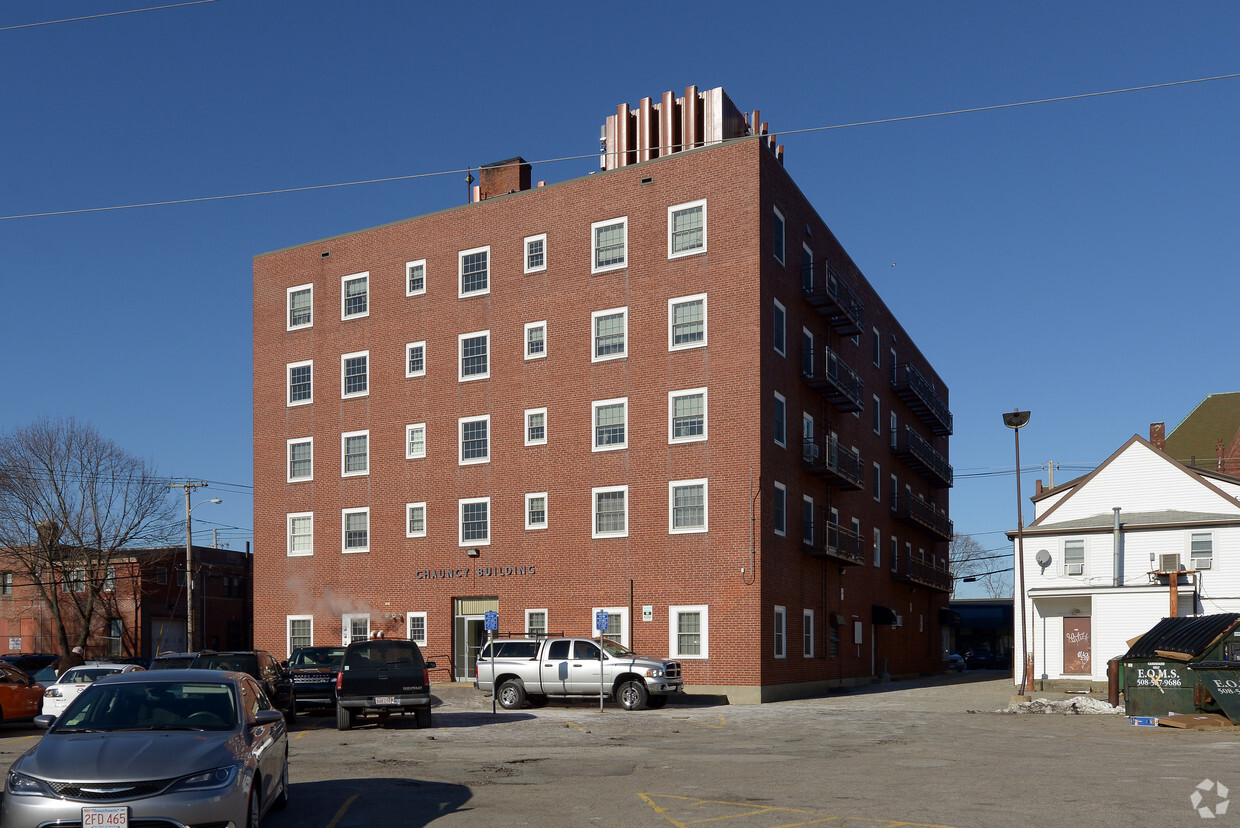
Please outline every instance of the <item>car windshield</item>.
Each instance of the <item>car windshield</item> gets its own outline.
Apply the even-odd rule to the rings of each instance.
[[[209,655],[199,655],[194,661],[192,667],[198,669],[208,669],[243,672],[253,675],[257,675],[257,660],[254,655],[241,653],[224,653]]]
[[[94,686],[82,693],[56,721],[52,731],[57,733],[133,730],[231,730],[237,726],[237,706],[232,685],[225,682],[152,681],[137,683],[106,683]]]
[[[628,657],[637,655],[633,651],[609,639],[602,639],[602,645],[609,655],[616,657]]]
[[[344,648],[304,648],[296,651],[290,663],[290,667],[297,669],[338,667],[345,652]]]
[[[165,656],[154,658],[150,669],[154,670],[165,669],[183,669],[189,667],[195,657],[192,655],[183,655],[179,656]]]
[[[346,656],[343,669],[374,669],[378,667],[411,667],[417,669],[422,667],[421,653],[411,641],[376,640],[349,647]]]
[[[86,667],[71,669],[61,676],[58,683],[65,684],[81,684],[90,683],[105,676],[120,673],[122,668],[116,667]]]

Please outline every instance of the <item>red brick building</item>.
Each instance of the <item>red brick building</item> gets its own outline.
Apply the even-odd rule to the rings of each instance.
[[[603,172],[551,185],[530,187],[530,167],[518,158],[483,168],[475,203],[256,257],[254,265],[255,633],[257,644],[283,654],[299,643],[333,644],[378,631],[415,637],[440,667],[438,678],[470,679],[486,610],[498,611],[501,631],[588,634],[600,608],[612,617],[608,635],[636,650],[680,658],[688,686],[746,702],[810,694],[831,686],[942,669],[945,641],[939,615],[946,606],[950,415],[945,386],[782,166],[782,149],[750,127],[722,90],[690,90],[607,119]]]

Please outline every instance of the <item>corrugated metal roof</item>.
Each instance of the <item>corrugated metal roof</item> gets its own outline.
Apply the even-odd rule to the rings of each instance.
[[[1163,510],[1147,512],[1120,512],[1121,527],[1130,527],[1155,525],[1238,521],[1237,515],[1226,513],[1193,512],[1177,510]],[[1056,523],[1044,523],[1042,527],[1060,529],[1114,528],[1114,512],[1107,512],[1092,516]]]
[[[1185,653],[1198,656],[1220,636],[1240,622],[1240,613],[1225,613],[1208,616],[1165,618],[1138,639],[1125,655],[1124,659],[1158,659],[1157,650]]]

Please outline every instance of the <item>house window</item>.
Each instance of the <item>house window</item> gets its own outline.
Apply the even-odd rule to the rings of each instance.
[[[803,532],[803,542],[812,547],[815,539],[814,512],[814,502],[812,498],[808,496],[803,496],[803,512],[802,516]]]
[[[168,571],[166,567],[158,567],[156,570],[156,584],[161,585],[166,585],[168,582],[167,573]]]
[[[873,499],[877,502],[881,502],[881,465],[875,461],[872,466],[872,493]]]
[[[525,630],[527,635],[532,637],[545,636],[547,633],[547,610],[543,609],[527,609],[525,612]]]
[[[592,312],[592,337],[593,343],[592,362],[621,358],[627,356],[627,307]]]
[[[625,267],[627,263],[627,217],[593,223],[591,227],[592,239],[592,274]]]
[[[313,285],[308,284],[289,288],[287,292],[287,309],[288,315],[287,330],[291,331],[312,326],[312,307]]]
[[[9,596],[13,594],[13,571],[5,571],[0,574],[0,595]],[[166,569],[165,571],[165,583],[166,581]]]
[[[881,368],[881,337],[877,328],[872,328],[872,360],[874,365]]]
[[[490,415],[484,415],[478,417],[462,418],[458,419],[459,439],[459,464],[463,465],[489,462],[489,433]]]
[[[418,537],[425,537],[427,533],[426,522],[426,502],[406,503],[406,536],[411,538]]]
[[[459,274],[459,296],[462,297],[489,293],[489,245],[478,248],[462,251],[458,254]]]
[[[1079,576],[1084,574],[1085,566],[1085,546],[1083,538],[1064,541],[1064,574],[1068,576]]]
[[[786,310],[783,304],[777,300],[773,300],[773,346],[775,351],[782,356],[785,355],[786,343]]]
[[[685,533],[698,533],[708,531],[707,479],[702,479],[674,481],[669,482],[669,534]]]
[[[669,606],[669,648],[673,658],[682,659],[707,659],[709,654],[708,639],[708,607],[705,605]]]
[[[352,641],[365,641],[370,635],[369,613],[351,613],[342,615],[342,644],[346,646]]]
[[[690,255],[706,251],[706,201],[703,200],[669,207],[668,216],[669,259]]]
[[[547,509],[547,492],[525,494],[525,511],[526,519],[525,526],[526,530],[535,529],[546,529],[548,524]]]
[[[487,545],[490,543],[489,520],[490,497],[478,498],[462,499],[458,501],[460,533],[459,546]]]
[[[426,372],[426,341],[418,341],[420,342],[408,343],[406,347],[406,377],[412,377],[424,376]]]
[[[774,609],[774,642],[773,653],[775,658],[782,659],[786,657],[786,607],[776,605]]]
[[[406,425],[406,459],[415,459],[426,458],[426,423]]]
[[[592,536],[596,538],[607,537],[627,537],[627,500],[628,486],[617,486],[615,487],[597,487],[592,490],[594,520]]]
[[[525,446],[547,444],[547,408],[525,410]]]
[[[287,514],[287,556],[293,556],[313,555],[313,512]]]
[[[872,395],[872,428],[875,434],[881,434],[881,403],[878,395]]]
[[[368,431],[358,431],[342,433],[342,476],[349,476],[364,475],[368,473]]]
[[[807,244],[802,244],[801,280],[802,290],[807,293],[813,292],[813,253]]]
[[[287,640],[286,647],[289,654],[298,648],[312,646],[313,642],[313,616],[286,616],[287,628]]]
[[[803,611],[803,656],[806,658],[814,658],[815,652],[814,631],[815,633],[814,618],[814,611],[807,609]]]
[[[880,529],[875,529],[873,533],[873,564],[876,568],[881,566],[881,541],[882,535]]]
[[[471,380],[485,379],[489,377],[489,331],[472,332],[458,336],[460,361],[459,380],[463,382]]]
[[[814,340],[813,333],[804,327],[802,333],[801,362],[802,363],[801,370],[803,375],[810,378],[814,378]]]
[[[669,443],[692,442],[707,439],[706,408],[706,387],[705,388],[669,392]]]
[[[407,637],[422,647],[427,646],[427,614],[424,612],[411,612],[407,614]]]
[[[368,395],[368,351],[344,354],[341,358],[342,386],[342,398],[358,397]]]
[[[527,360],[547,357],[546,329],[547,322],[545,321],[526,323],[524,327],[524,357]]]
[[[785,263],[785,222],[783,214],[777,208],[773,208],[773,248],[774,256],[781,265]]]
[[[776,444],[782,447],[786,446],[786,400],[782,395],[775,391],[774,396],[774,415],[773,426],[774,440]]]
[[[368,272],[342,277],[342,320],[365,317],[369,315],[368,300]]]
[[[890,478],[890,507],[892,511],[896,511],[898,508],[899,494],[899,485],[897,475],[891,473]]]
[[[369,549],[369,507],[342,510],[343,538],[343,549],[344,553],[365,552]]]
[[[590,627],[597,632],[596,621],[599,612],[605,613],[608,619],[607,631],[602,632],[602,637],[623,646],[627,645],[627,622],[628,612],[627,608],[613,608],[593,607],[589,616]],[[575,654],[578,659],[584,658],[598,660],[597,648],[592,644],[585,644],[584,652],[582,643],[577,643],[575,650]]]
[[[891,568],[893,572],[898,571],[899,543],[897,538],[893,535],[891,539],[891,551],[890,555],[891,561]]]
[[[701,347],[707,345],[706,328],[706,294],[699,294],[691,296],[669,299],[669,350],[677,350]]]
[[[312,402],[312,375],[313,361],[292,363],[287,366],[288,406],[304,405]]]
[[[110,566],[105,568],[105,572],[102,586],[102,590],[106,592],[111,592],[115,591],[116,577],[115,567]]]
[[[775,534],[782,536],[786,536],[786,503],[787,497],[785,485],[778,482],[774,482],[773,525]]]
[[[547,265],[546,254],[546,233],[524,238],[524,272],[528,274],[545,270]]]
[[[313,480],[313,437],[302,438],[287,440],[287,482],[301,482]]]
[[[593,436],[593,451],[601,451],[627,448],[627,397],[609,400],[592,402]]]
[[[898,448],[898,418],[895,412],[891,412],[889,416],[890,444],[892,448]]]
[[[410,261],[406,265],[406,286],[407,296],[424,294],[426,291],[426,260]]]
[[[1212,565],[1212,533],[1192,533],[1190,540],[1190,554],[1191,568],[1195,570],[1210,569]]]

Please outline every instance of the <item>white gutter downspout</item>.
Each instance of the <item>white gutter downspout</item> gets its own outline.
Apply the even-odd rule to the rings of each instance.
[[[1121,532],[1120,507],[1114,507],[1113,542],[1113,586],[1118,587],[1123,586],[1122,536]]]

